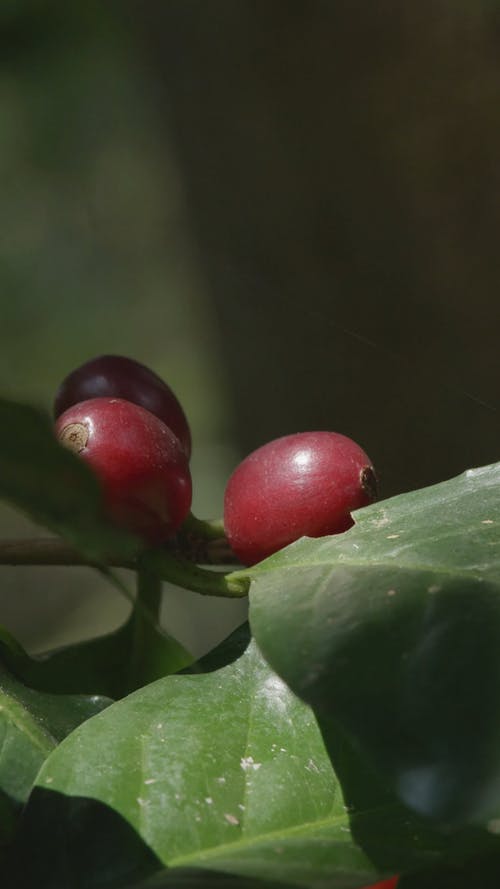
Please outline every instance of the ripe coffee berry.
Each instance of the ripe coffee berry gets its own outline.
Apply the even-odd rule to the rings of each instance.
[[[176,434],[189,459],[191,452],[191,434],[185,414],[178,400],[168,385],[150,369],[135,360],[123,356],[105,355],[88,361],[68,375],[60,385],[55,398],[54,413],[56,419],[71,406],[79,402],[98,397],[110,397],[121,398],[139,405],[152,413],[165,423]]]
[[[101,483],[107,513],[114,523],[142,537],[152,543],[160,543],[176,532],[188,514],[191,505],[192,487],[187,457],[174,433],[153,414],[141,407],[123,399],[107,398],[96,398],[73,405],[60,416],[56,423],[56,433],[61,443],[71,449],[87,462]]]
[[[355,442],[343,435],[332,432],[304,432],[283,437],[270,442],[252,453],[236,468],[226,487],[224,507],[224,524],[227,537],[236,555],[246,565],[254,564],[303,536],[317,537],[342,532],[352,525],[351,511],[368,504],[376,499],[376,478],[370,458]]]

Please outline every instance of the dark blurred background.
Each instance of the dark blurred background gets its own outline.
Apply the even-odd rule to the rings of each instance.
[[[225,480],[241,455],[277,435],[305,429],[332,429],[352,436],[368,451],[379,471],[383,497],[439,481],[472,466],[499,460],[500,402],[498,381],[500,180],[500,6],[490,0],[421,0],[417,3],[359,0],[134,0],[112,4],[4,0],[0,7],[0,160],[2,179],[0,266],[0,389],[3,394],[49,407],[61,377],[89,357],[106,351],[132,355],[164,376],[184,402],[194,433],[195,512],[220,515]],[[119,621],[127,606],[87,570],[1,569],[0,620],[34,649],[94,633]],[[165,623],[193,648],[203,650],[242,617],[242,605],[210,602],[171,589],[166,594]],[[0,516],[3,536],[33,533],[23,518],[5,507]]]

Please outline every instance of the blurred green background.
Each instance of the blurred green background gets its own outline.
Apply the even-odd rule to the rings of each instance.
[[[2,394],[51,409],[55,390],[67,372],[92,356],[104,353],[125,354],[145,362],[168,381],[185,406],[193,431],[194,510],[200,515],[220,515],[225,479],[237,458],[229,435],[224,372],[218,352],[208,295],[190,233],[183,185],[163,121],[128,27],[117,17],[93,4],[9,4],[0,6],[3,45],[8,49],[1,68],[0,159],[3,187],[0,258],[0,377]],[[94,572],[84,569],[1,569],[0,620],[29,647],[38,650],[86,636],[120,623],[128,604]],[[184,591],[166,592],[164,623],[192,648],[203,649],[239,621],[244,610],[241,603],[210,601]],[[11,509],[1,508],[1,535],[10,537],[38,532]]]
[[[201,515],[220,515],[225,480],[241,456],[272,437],[301,429],[327,428],[354,436],[370,454],[380,473],[383,496],[428,484],[499,458],[498,363],[499,297],[500,6],[490,1],[437,0],[406,4],[352,0],[180,0],[102,4],[4,0],[0,6],[0,166],[2,177],[0,264],[0,387],[2,394],[50,408],[55,389],[66,373],[93,355],[112,352],[133,356],[165,377],[184,404],[193,430],[194,511]],[[96,633],[121,621],[127,605],[88,570],[1,569],[0,621],[34,651]],[[242,603],[221,603],[169,588],[165,597],[164,623],[192,649],[203,652],[245,614]],[[22,516],[2,507],[0,533],[8,537],[34,533]]]

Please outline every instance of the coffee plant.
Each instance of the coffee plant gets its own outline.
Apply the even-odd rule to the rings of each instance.
[[[0,564],[88,565],[130,598],[118,567],[128,568],[137,582],[128,619],[116,632],[32,657],[5,628],[0,629],[0,856],[4,886],[31,889],[301,889],[351,889],[375,885],[400,888],[500,886],[500,463],[475,469],[431,487],[375,502],[375,471],[364,451],[341,434],[319,433],[291,436],[293,448],[283,457],[284,439],[263,447],[238,467],[226,492],[226,522],[201,520],[189,513],[191,440],[187,421],[173,393],[154,374],[126,359],[106,356],[78,369],[63,384],[56,399],[57,432],[50,417],[29,406],[0,399],[0,496],[49,531],[43,538],[0,541]],[[158,617],[164,579],[207,596],[249,597],[249,621],[198,661],[162,629]],[[105,368],[103,388],[95,388],[99,360]]]

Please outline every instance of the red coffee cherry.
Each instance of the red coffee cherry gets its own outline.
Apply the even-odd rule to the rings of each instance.
[[[226,488],[224,507],[224,521],[226,534],[235,553],[244,564],[252,565],[303,536],[317,537],[342,532],[352,525],[351,511],[366,505],[376,499],[376,479],[372,463],[367,455],[355,442],[343,435],[332,432],[304,432],[279,438],[259,448],[242,461],[230,478]]]
[[[107,513],[114,523],[142,537],[152,543],[160,543],[173,535],[188,515],[191,503],[192,487],[187,457],[174,433],[153,414],[141,407],[123,399],[97,398],[75,404],[63,413],[56,422],[56,433],[61,443],[71,449],[87,462],[101,483]]]
[[[185,414],[178,400],[168,385],[152,371],[142,364],[130,358],[111,355],[104,355],[88,361],[72,372],[63,380],[56,394],[54,405],[54,415],[56,419],[71,406],[79,402],[99,397],[108,397],[121,398],[139,405],[155,415],[172,430],[179,440],[189,458],[191,454],[191,434]]]

